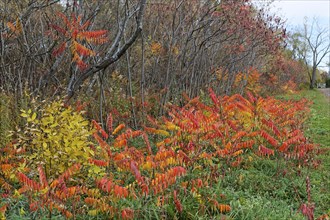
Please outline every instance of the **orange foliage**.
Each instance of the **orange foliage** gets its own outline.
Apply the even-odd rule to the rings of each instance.
[[[161,44],[157,42],[153,42],[152,44],[151,42],[150,48],[152,53],[158,55],[162,52],[163,48]]]
[[[14,23],[10,22],[7,22],[7,26],[10,30],[11,32],[12,33],[17,36],[23,32],[21,31],[23,31],[21,22],[19,18],[18,17]]]
[[[281,101],[270,98],[255,97],[250,92],[247,99],[239,95],[219,97],[210,88],[210,99],[213,104],[209,107],[197,100],[190,102],[185,106],[181,108],[173,106],[169,113],[170,117],[166,119],[162,122],[158,122],[157,126],[165,128],[170,132],[175,131],[173,135],[166,139],[167,143],[172,143],[176,145],[189,160],[193,160],[193,155],[202,155],[206,147],[212,144],[213,148],[213,156],[219,155],[223,157],[236,156],[252,151],[259,155],[268,156],[273,156],[277,153],[284,153],[285,156],[296,155],[296,158],[301,158],[314,148],[307,141],[302,134],[301,130],[301,126],[308,111],[306,100],[296,101]],[[145,128],[150,133],[157,134],[158,129],[152,128]],[[158,145],[159,149],[168,147],[163,140]],[[239,158],[235,158],[235,164],[239,163]],[[165,152],[160,150],[159,155]],[[252,75],[258,74],[255,71]],[[166,161],[165,156],[162,160]]]
[[[112,135],[115,135],[125,127],[125,125],[123,124],[121,124],[117,126],[112,133]]]
[[[45,208],[45,207],[51,211],[54,208],[61,212],[63,216],[70,219],[73,215],[67,208],[66,202],[72,201],[79,200],[79,195],[82,191],[80,187],[76,186],[67,187],[66,182],[73,175],[80,170],[80,164],[75,164],[69,168],[56,179],[49,183],[46,176],[42,166],[38,166],[39,182],[37,182],[27,176],[21,172],[17,172],[17,177],[22,186],[17,192],[27,194],[30,201],[29,205],[32,212]]]
[[[79,180],[73,179],[74,175],[81,170],[82,166],[78,163],[69,168],[56,179],[49,181],[40,165],[38,169],[38,180],[29,177],[22,172],[18,172],[17,177],[22,186],[18,192],[30,195],[29,204],[32,212],[44,207],[49,209],[56,208],[63,216],[70,217],[74,214],[68,208],[68,202],[73,201],[79,201],[83,197],[82,202],[94,210],[88,210],[92,214],[103,213],[111,218],[117,217],[127,219],[137,218],[139,211],[126,207],[127,200],[135,200],[143,198],[161,205],[171,202],[179,214],[184,209],[181,196],[185,196],[189,193],[194,197],[202,209],[206,208],[219,213],[226,213],[231,211],[231,207],[226,204],[225,195],[216,196],[205,193],[201,190],[211,185],[219,180],[220,165],[225,173],[226,168],[234,169],[248,163],[250,154],[271,158],[282,157],[297,160],[304,163],[316,146],[308,142],[302,131],[302,125],[308,111],[308,104],[307,100],[293,101],[281,101],[270,98],[263,98],[247,93],[247,98],[240,95],[218,97],[211,88],[209,105],[203,103],[197,98],[182,107],[172,106],[167,116],[157,121],[149,117],[150,125],[143,130],[134,131],[121,123],[113,130],[112,114],[109,114],[105,131],[96,121],[92,121],[95,131],[93,137],[99,146],[90,146],[93,151],[88,160],[91,165],[101,170],[102,176],[95,177],[94,183],[83,183]],[[10,171],[15,165],[2,158],[0,169],[2,173]],[[9,148],[1,149],[14,155],[18,153]],[[152,135],[153,142],[149,141],[148,134]],[[202,172],[206,167],[209,172]]]
[[[70,48],[72,56],[72,62],[75,62],[80,69],[84,69],[88,66],[83,60],[84,56],[85,57],[95,56],[97,54],[94,51],[88,48],[78,41],[86,41],[90,43],[99,44],[103,44],[107,42],[107,30],[101,30],[89,31],[85,30],[90,26],[90,21],[88,20],[84,23],[82,23],[82,17],[80,14],[77,18],[73,13],[69,19],[64,13],[58,12],[58,16],[62,19],[64,25],[61,27],[55,24],[50,24],[50,26],[56,31],[59,36],[64,38],[62,42],[53,50],[52,55],[57,56],[62,55],[66,48]]]

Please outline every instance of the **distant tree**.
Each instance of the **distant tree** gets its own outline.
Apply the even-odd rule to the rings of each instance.
[[[321,28],[318,23],[318,21],[314,18],[311,24],[308,24],[307,18],[304,23],[303,30],[297,32],[292,35],[291,40],[291,44],[292,48],[295,58],[302,60],[306,65],[311,67],[307,70],[310,82],[310,89],[314,88],[316,84],[317,69],[324,58],[330,51],[329,30],[325,28]]]

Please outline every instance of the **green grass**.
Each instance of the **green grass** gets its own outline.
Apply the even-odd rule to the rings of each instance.
[[[275,160],[260,158],[254,156],[253,161],[249,166],[244,169],[233,170],[219,182],[219,186],[221,193],[225,194],[230,202],[232,209],[230,216],[233,219],[267,219],[271,220],[282,219],[304,219],[303,215],[298,210],[302,202],[306,198],[305,187],[305,179],[303,175],[298,175],[292,170],[284,160],[280,161],[282,165],[279,166]]]
[[[316,204],[316,214],[326,214],[330,215],[330,150],[330,104],[324,95],[320,92],[316,90],[309,90],[301,93],[301,97],[302,96],[313,101],[313,105],[311,107],[311,116],[307,124],[306,135],[311,138],[312,142],[319,144],[321,149],[327,149],[323,154],[319,155],[316,159],[321,161],[321,164],[319,168],[315,170],[310,170],[311,181],[312,187],[312,199],[314,196],[314,200]]]
[[[293,99],[297,100],[298,99],[305,98],[313,102],[311,109],[311,116],[309,120],[306,125],[307,125],[306,133],[308,137],[312,139],[314,143],[320,144],[322,148],[330,147],[330,103],[326,98],[320,91],[316,90],[305,90],[295,94],[287,95],[279,97],[285,99]]]
[[[326,214],[330,215],[330,150],[330,104],[326,97],[318,90],[305,90],[295,94],[293,94],[280,97],[286,99],[298,99],[305,98],[312,101],[310,117],[306,124],[305,134],[313,142],[319,145],[322,152],[320,155],[316,156],[315,161],[321,162],[320,166],[315,169],[310,168],[302,170],[302,171],[310,176],[312,188],[311,190],[312,194],[312,199],[316,206],[315,211],[316,217],[322,214]]]
[[[306,180],[306,176],[309,176],[311,183],[311,195],[312,201],[315,205],[315,209],[314,216],[317,218],[324,214],[330,215],[330,158],[329,151],[326,151],[321,154],[317,155],[314,159],[321,162],[318,167],[297,167],[288,161],[280,160],[261,159],[255,156],[252,163],[246,169],[242,169],[233,170],[218,183],[219,193],[225,194],[230,202],[232,209],[230,216],[233,219],[275,219],[306,219],[299,210],[300,204],[307,203]],[[321,149],[325,149],[329,148],[330,142],[330,108],[329,103],[323,94],[316,90],[307,90],[294,94],[277,97],[280,99],[292,99],[297,100],[302,98],[306,98],[312,101],[310,117],[306,122],[305,129],[306,136],[314,143],[319,144]]]

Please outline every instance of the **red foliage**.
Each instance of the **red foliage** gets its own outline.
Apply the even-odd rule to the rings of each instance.
[[[175,206],[178,212],[180,213],[184,210],[183,209],[182,205],[180,201],[177,197],[177,192],[175,189],[173,192],[173,197]]]
[[[29,187],[30,189],[38,191],[42,188],[40,184],[34,181],[29,178],[24,174],[20,172],[17,175],[18,178],[20,182],[21,182],[25,185]]]
[[[133,210],[129,208],[126,208],[122,210],[121,215],[122,219],[134,219],[134,210]]]
[[[274,155],[274,150],[268,148],[262,145],[259,146],[259,151],[261,155],[266,156]]]
[[[69,168],[62,174],[58,178],[54,180],[49,184],[44,171],[41,166],[38,167],[39,179],[39,183],[29,178],[21,172],[17,172],[17,177],[19,181],[23,186],[17,192],[27,194],[27,198],[29,198],[29,205],[32,212],[36,211],[40,209],[46,208],[51,211],[54,208],[61,212],[66,218],[70,218],[74,215],[66,208],[66,202],[79,200],[79,195],[82,191],[80,187],[74,186],[66,187],[66,181],[73,176],[72,175],[80,170],[80,164],[75,164]]]

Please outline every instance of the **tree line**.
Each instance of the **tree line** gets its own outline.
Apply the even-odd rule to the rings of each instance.
[[[25,89],[42,96],[63,95],[70,97],[84,96],[96,98],[107,107],[106,97],[114,103],[125,98],[132,114],[148,107],[148,102],[156,103],[155,114],[162,114],[167,102],[180,102],[182,92],[189,97],[194,97],[212,86],[217,94],[245,93],[246,88],[255,89],[255,93],[272,93],[284,88],[294,87],[305,82],[306,78],[301,72],[308,63],[297,57],[297,50],[288,50],[286,46],[288,37],[285,27],[285,22],[279,17],[268,12],[266,7],[255,7],[250,0],[169,0],[165,1],[151,0],[100,1],[84,0],[35,0],[9,1],[1,0],[1,62],[0,79],[1,89],[7,93],[14,94],[18,97],[23,95]],[[250,81],[255,81],[264,86],[261,90]],[[311,76],[311,86],[316,83]]]

